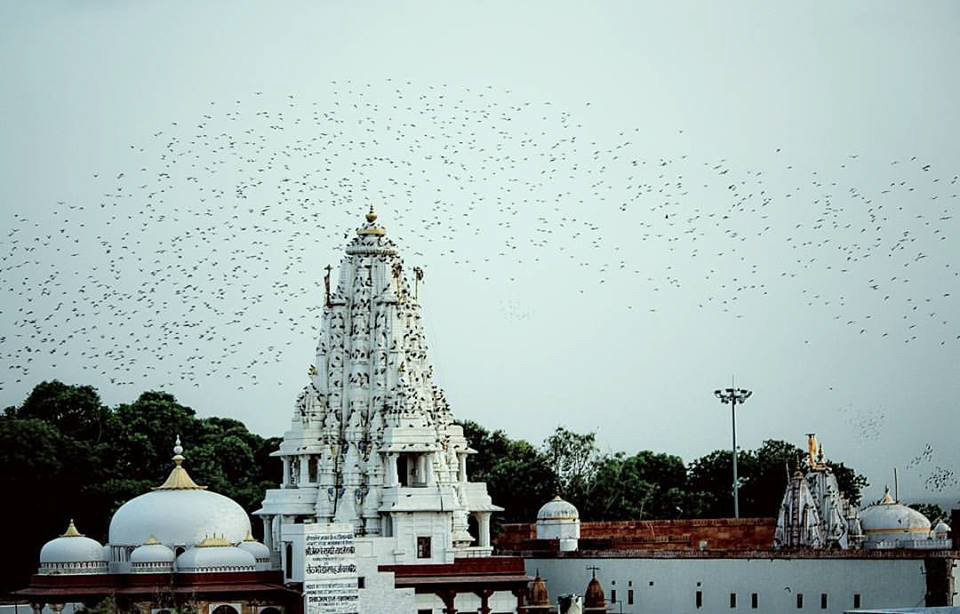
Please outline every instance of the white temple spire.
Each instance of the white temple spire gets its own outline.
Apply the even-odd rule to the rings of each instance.
[[[309,372],[309,381],[298,400],[291,428],[276,454],[284,463],[284,482],[281,488],[268,491],[261,516],[302,517],[304,496],[312,497],[311,516],[318,522],[351,522],[359,535],[398,535],[399,524],[415,521],[420,512],[427,518],[446,517],[443,532],[436,537],[447,545],[436,552],[443,560],[452,559],[456,548],[476,548],[466,530],[469,514],[489,514],[500,509],[491,503],[484,486],[460,478],[469,448],[439,388],[435,386],[415,287],[420,275],[416,268],[407,269],[372,206],[347,246],[336,279],[327,284],[329,296],[324,308],[314,367]],[[416,544],[396,548],[402,558],[416,553]],[[480,540],[489,552],[489,539]]]

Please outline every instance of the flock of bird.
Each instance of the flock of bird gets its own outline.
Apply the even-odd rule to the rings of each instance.
[[[264,367],[291,360],[284,350],[304,334],[316,339],[324,265],[338,262],[345,241],[371,202],[406,256],[425,265],[442,260],[494,289],[519,282],[531,269],[562,268],[576,294],[622,284],[622,310],[668,310],[682,288],[702,310],[744,318],[744,303],[779,295],[846,326],[852,335],[874,336],[898,344],[922,342],[954,349],[960,341],[956,288],[960,255],[947,247],[957,228],[958,174],[916,155],[881,161],[853,151],[815,167],[794,162],[776,146],[756,165],[697,158],[694,151],[663,154],[636,127],[600,134],[578,112],[492,88],[466,89],[388,80],[384,83],[331,82],[324,100],[273,99],[259,92],[243,99],[214,101],[194,119],[174,121],[128,147],[124,167],[92,174],[82,196],[58,202],[55,211],[29,207],[7,219],[0,259],[3,322],[0,350],[10,383],[28,381],[35,368],[75,363],[116,385],[195,385],[224,380],[239,389],[263,385]],[[500,313],[508,319],[526,320],[532,312],[514,301],[502,301]],[[876,436],[878,418],[867,416],[861,425],[866,437]],[[249,347],[252,331],[270,340],[261,347]]]

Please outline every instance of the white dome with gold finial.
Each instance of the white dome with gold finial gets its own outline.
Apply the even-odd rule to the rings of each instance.
[[[163,573],[172,571],[175,558],[175,554],[173,550],[159,542],[152,534],[144,544],[134,549],[129,558],[131,573]]]
[[[111,520],[109,530],[109,544],[116,551],[139,546],[152,537],[162,544],[174,550],[179,547],[188,548],[212,534],[222,535],[232,543],[241,542],[251,529],[250,520],[245,510],[230,498],[208,491],[205,486],[199,486],[192,480],[183,466],[182,448],[178,436],[173,458],[175,465],[165,482],[151,491],[128,501],[118,509]],[[114,555],[114,561],[122,558]]]
[[[37,574],[44,575],[69,575],[100,574],[108,572],[108,564],[104,554],[103,546],[95,540],[85,536],[79,532],[71,519],[64,534],[46,543],[42,548],[40,554],[40,566]]]
[[[923,514],[894,500],[887,488],[881,501],[862,510],[860,517],[860,521],[868,546],[878,544],[888,547],[904,547],[914,541],[927,538],[931,528],[931,523]]]
[[[251,572],[256,570],[256,562],[254,555],[234,545],[222,536],[206,536],[200,543],[181,554],[176,559],[176,572],[197,573]]]
[[[256,561],[257,570],[269,570],[271,567],[271,553],[267,546],[253,538],[252,534],[248,533],[244,540],[237,545],[237,547],[253,555]]]

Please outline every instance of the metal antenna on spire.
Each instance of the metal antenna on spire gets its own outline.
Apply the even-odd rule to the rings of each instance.
[[[595,566],[587,566],[586,568],[587,570],[592,572],[592,578],[596,580],[596,574],[600,569],[599,567]]]
[[[325,268],[326,274],[324,278],[325,288],[325,304],[328,309],[331,305],[331,301],[330,284],[332,267],[328,264]]]
[[[418,267],[414,267],[415,281],[415,299],[419,299],[419,284],[422,280],[424,275],[422,268]]]
[[[738,480],[737,469],[736,417],[735,411],[737,403],[742,404],[753,394],[750,390],[736,388],[732,386],[724,390],[718,389],[714,391],[715,396],[720,400],[722,404],[731,404],[732,430],[732,457],[733,479],[734,517],[739,518]]]

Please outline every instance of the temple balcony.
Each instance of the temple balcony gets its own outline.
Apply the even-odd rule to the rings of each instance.
[[[261,509],[254,513],[260,515],[314,515],[318,494],[318,489],[315,485],[310,487],[271,489],[267,490]]]

